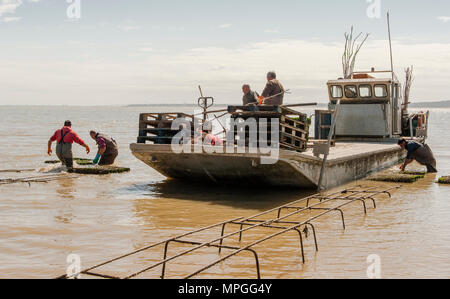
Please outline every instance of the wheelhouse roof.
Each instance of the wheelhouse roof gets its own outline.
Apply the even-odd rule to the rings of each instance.
[[[326,83],[330,85],[335,84],[352,84],[371,83],[390,83],[392,82],[392,78],[369,78],[365,79],[345,79],[331,80]]]

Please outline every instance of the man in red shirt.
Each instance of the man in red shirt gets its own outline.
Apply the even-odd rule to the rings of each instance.
[[[73,142],[77,143],[86,148],[87,155],[91,152],[89,146],[85,144],[83,140],[71,129],[71,123],[69,120],[64,123],[64,127],[56,131],[55,132],[48,142],[48,155],[52,155],[52,144],[55,140],[57,142],[56,153],[63,165],[66,165],[67,168],[73,168],[73,163],[72,146]]]

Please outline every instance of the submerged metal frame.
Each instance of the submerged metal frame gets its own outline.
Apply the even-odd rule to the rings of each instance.
[[[185,279],[191,278],[220,263],[242,252],[251,252],[255,260],[256,275],[257,279],[261,278],[260,264],[258,254],[252,247],[293,230],[298,234],[303,265],[305,261],[303,232],[308,238],[309,227],[311,229],[314,239],[315,250],[318,251],[318,245],[315,227],[311,222],[332,212],[340,212],[343,229],[346,230],[343,207],[356,202],[362,202],[364,213],[367,214],[366,200],[371,200],[376,209],[375,195],[386,194],[391,198],[391,191],[401,188],[397,186],[377,190],[382,187],[367,187],[357,186],[327,195],[316,194],[272,209],[247,218],[240,217],[202,228],[168,239],[96,265],[71,276],[63,275],[57,278],[72,278],[82,274],[104,278],[117,279],[122,278],[91,271],[95,269],[136,254],[164,245],[163,259],[149,266],[123,278],[127,279],[136,277],[141,274],[162,265],[161,278],[165,278],[167,263],[202,248],[217,248],[220,255],[223,248],[233,251],[220,258],[187,275]],[[244,232],[258,228],[278,230],[278,232],[267,234],[262,238],[242,246],[234,246],[224,245],[224,240],[239,234],[239,242],[242,242]],[[204,242],[196,240],[184,240],[183,238],[202,232],[210,230],[221,227],[220,237]],[[168,251],[170,242],[195,246],[172,256],[168,257]],[[305,220],[291,221],[286,219],[295,216],[306,216],[301,213],[308,213],[312,211],[323,211],[318,214],[309,217]],[[225,235],[226,227],[230,225],[238,225],[239,229]],[[276,212],[276,217],[269,219],[256,219]],[[321,206],[336,201],[341,201],[338,205],[331,207]],[[310,205],[311,200],[318,200],[318,202]],[[283,210],[287,211],[287,214],[282,215]]]

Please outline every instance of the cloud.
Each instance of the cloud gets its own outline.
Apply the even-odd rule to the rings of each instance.
[[[277,30],[272,29],[268,29],[263,32],[268,33],[279,33],[279,31]]]
[[[16,11],[18,7],[22,6],[23,2],[23,0],[0,0],[0,17],[1,17],[6,14],[14,14]],[[22,17],[5,17],[0,20],[5,23],[6,23],[19,21]],[[28,0],[28,2],[33,3],[37,3],[41,1],[39,0]]]
[[[446,23],[450,21],[450,16],[441,16],[436,18],[438,19],[436,20],[442,21],[440,22]]]
[[[23,4],[22,0],[0,0],[0,16],[1,16],[7,13],[11,14],[15,13],[16,9]]]
[[[232,24],[223,24],[219,26],[219,28],[224,29],[231,28],[232,26]]]
[[[124,31],[133,31],[141,29],[141,26],[135,25],[129,25],[121,24],[117,26],[119,27],[118,28]]]
[[[0,83],[2,81],[2,98],[22,104],[32,98],[35,103],[59,103],[62,97],[69,103],[76,103],[80,105],[149,103],[176,103],[194,101],[198,96],[197,86],[201,84],[206,94],[215,97],[217,103],[238,104],[242,97],[240,87],[244,83],[249,83],[256,91],[261,91],[265,83],[265,75],[268,70],[275,70],[285,87],[291,89],[293,93],[286,98],[287,104],[308,101],[326,102],[328,98],[326,86],[327,80],[335,79],[342,76],[341,58],[343,47],[343,43],[326,43],[318,41],[286,40],[272,40],[274,41],[246,44],[230,48],[222,47],[212,47],[198,48],[177,52],[152,51],[144,52],[134,58],[124,58],[123,51],[106,59],[101,52],[88,52],[92,56],[87,60],[72,58],[64,60],[25,62],[20,57],[1,57]],[[412,97],[413,101],[444,100],[448,97],[448,82],[450,82],[450,43],[405,43],[397,41],[393,43],[394,53],[394,62],[398,77],[403,81],[405,68],[410,65],[414,65],[416,79],[412,88]],[[378,70],[386,70],[390,68],[388,40],[375,40],[368,42],[363,48],[357,61],[356,70],[369,70],[374,67]],[[130,50],[130,54],[135,53],[137,49],[150,49],[151,45],[144,44]],[[85,47],[81,44],[80,49]]]
[[[138,51],[143,52],[152,52],[153,50],[153,48],[146,47],[144,48],[139,48]]]
[[[22,18],[20,17],[5,17],[1,19],[2,22],[7,23],[12,22],[16,22],[20,20]]]

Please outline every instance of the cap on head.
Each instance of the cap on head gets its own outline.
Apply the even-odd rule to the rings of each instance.
[[[71,121],[70,120],[66,120],[64,123],[64,126],[71,127],[72,125]]]
[[[267,73],[267,77],[271,79],[276,79],[276,75],[275,71],[271,71]]]
[[[398,145],[401,145],[408,142],[403,138],[402,138],[398,140]]]

